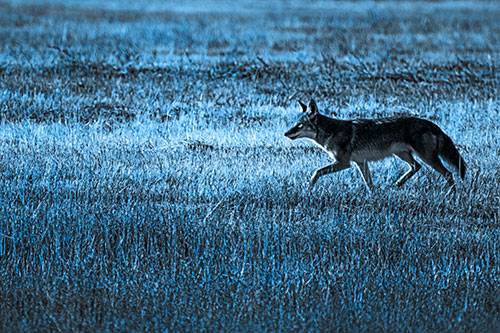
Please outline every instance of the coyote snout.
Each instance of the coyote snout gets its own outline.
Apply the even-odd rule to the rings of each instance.
[[[319,145],[335,162],[317,170],[311,179],[311,185],[314,185],[321,176],[348,168],[352,161],[356,165],[369,189],[373,187],[368,162],[382,159],[394,155],[406,162],[409,166],[409,170],[399,178],[395,185],[401,186],[422,167],[414,158],[414,154],[446,178],[448,186],[454,185],[452,173],[444,167],[440,159],[441,158],[456,168],[461,178],[465,178],[466,165],[452,141],[437,125],[427,120],[414,117],[407,117],[372,119],[340,120],[328,117],[320,114],[315,101],[311,100],[308,106],[298,101],[304,114],[294,126],[284,134],[290,139],[307,138]]]

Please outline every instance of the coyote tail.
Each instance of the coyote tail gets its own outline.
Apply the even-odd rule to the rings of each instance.
[[[448,163],[455,167],[459,174],[462,179],[464,179],[466,171],[466,164],[464,160],[460,155],[458,151],[450,138],[446,134],[442,133],[442,136],[440,141],[439,150],[439,155]]]

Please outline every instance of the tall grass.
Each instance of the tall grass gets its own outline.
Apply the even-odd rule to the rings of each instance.
[[[498,97],[499,10],[494,3],[307,3],[237,4],[179,5],[150,2],[144,9],[135,2],[121,6],[115,2],[63,3],[52,1],[46,6],[18,1],[0,4],[3,43],[0,47],[0,295],[0,330],[8,330],[312,330],[371,331],[404,330],[498,330],[500,323],[500,241],[498,171],[500,106]],[[457,144],[469,167],[468,178],[449,193],[443,178],[426,167],[401,188],[391,186],[404,171],[405,164],[393,158],[372,164],[376,190],[371,194],[365,191],[360,175],[354,169],[321,178],[313,189],[307,181],[315,169],[329,162],[328,157],[308,142],[289,141],[282,135],[298,115],[297,99],[317,98],[321,112],[343,118],[413,114],[435,121]]]

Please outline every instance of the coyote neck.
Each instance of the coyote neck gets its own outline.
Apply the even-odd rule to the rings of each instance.
[[[341,131],[341,129],[345,129],[345,125],[350,121],[339,120],[335,119],[319,114],[317,121],[317,132],[316,137],[314,141],[318,144],[324,147],[327,146],[328,142],[332,139],[332,135]]]

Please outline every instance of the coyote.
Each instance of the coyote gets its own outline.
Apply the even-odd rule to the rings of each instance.
[[[404,117],[372,119],[341,120],[328,117],[319,113],[315,100],[311,100],[307,107],[303,102],[298,101],[304,114],[299,120],[296,125],[286,132],[285,136],[293,140],[299,138],[307,138],[318,144],[335,162],[315,171],[311,179],[311,187],[323,175],[340,171],[350,167],[351,160],[356,165],[362,176],[369,191],[373,188],[368,162],[383,159],[394,154],[404,161],[409,165],[409,170],[396,181],[396,186],[401,186],[422,167],[414,158],[413,153],[445,177],[448,186],[454,186],[453,175],[443,165],[439,157],[456,168],[461,178],[465,179],[466,165],[450,138],[435,124],[427,120],[411,117]]]

